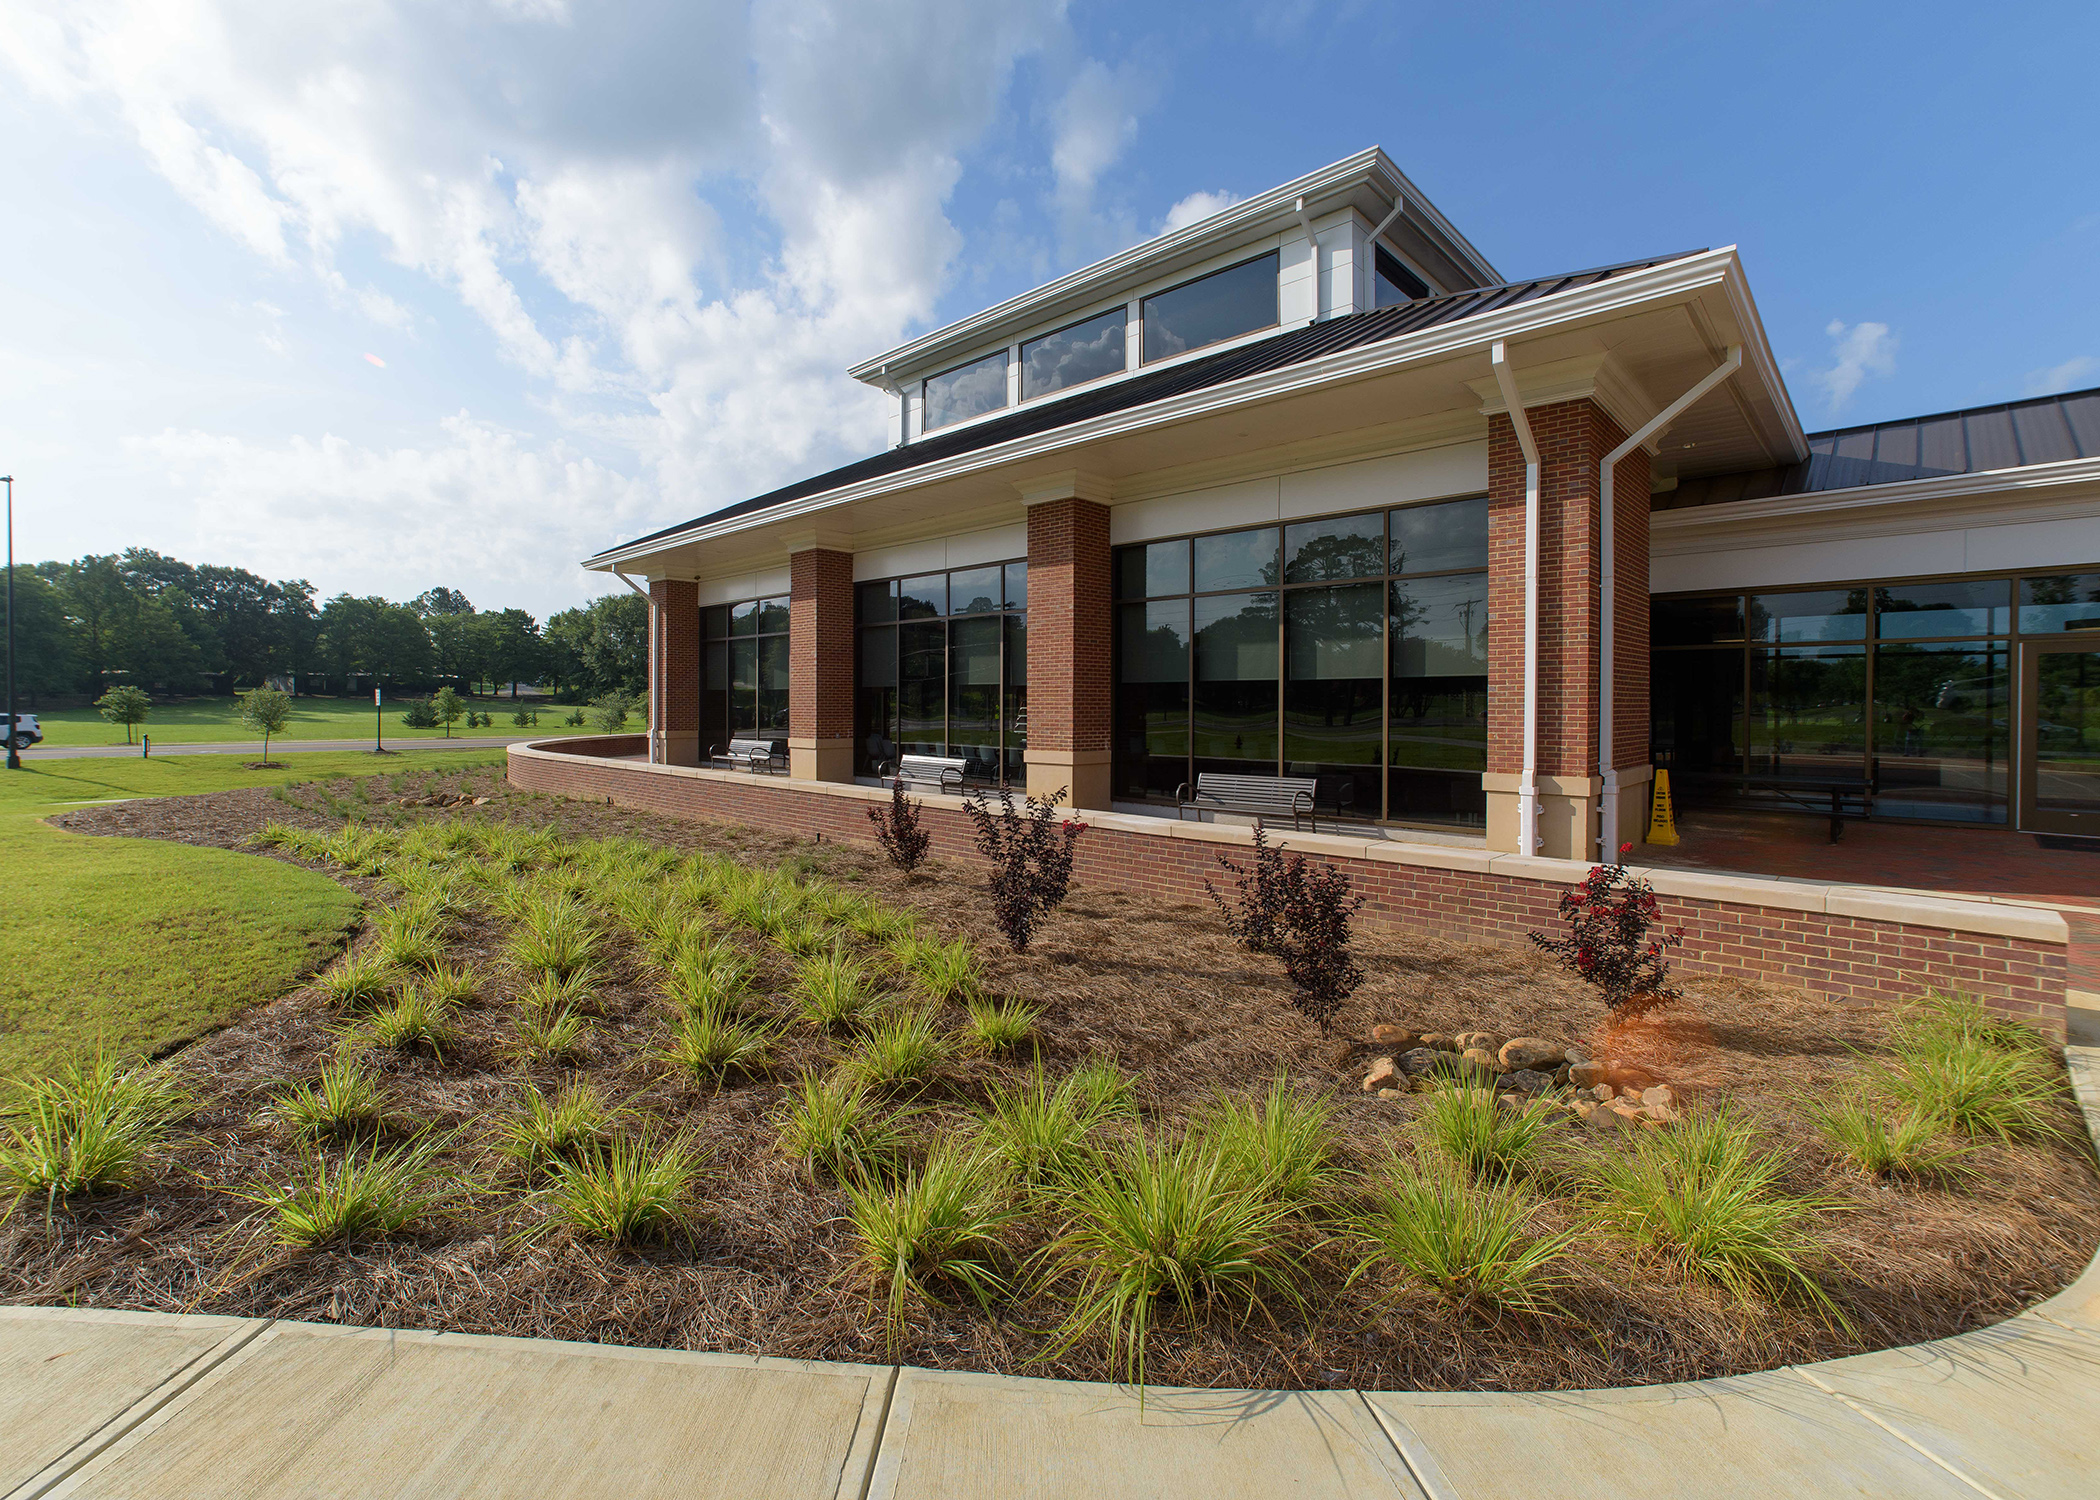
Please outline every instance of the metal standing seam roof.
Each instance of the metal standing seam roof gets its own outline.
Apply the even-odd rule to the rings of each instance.
[[[1465,291],[1334,318],[1165,368],[1038,403],[948,433],[929,436],[621,544],[607,551],[622,551],[674,536],[698,525],[732,519],[843,487],[896,474],[1003,443],[1312,360],[1347,349],[1381,342],[1701,253],[1690,251],[1542,278]]]
[[[1808,460],[1793,465],[1681,480],[1676,489],[1655,495],[1655,509],[1679,509],[1727,502],[1833,490],[2100,457],[2100,388],[1807,434]]]

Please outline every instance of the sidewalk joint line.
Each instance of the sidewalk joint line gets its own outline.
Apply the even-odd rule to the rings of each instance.
[[[233,1334],[204,1352],[66,1452],[8,1496],[6,1500],[34,1500],[51,1493],[184,1394],[275,1325],[275,1317],[253,1320],[254,1326]]]
[[[1815,1387],[1848,1407],[1921,1455],[1959,1481],[1989,1500],[2007,1500],[2001,1496],[1857,1401],[1841,1393],[1801,1367],[1795,1366],[1793,1371]]]
[[[1417,1457],[1392,1429],[1383,1413],[1361,1389],[1354,1389],[1358,1398],[1400,1458],[1420,1490],[1430,1500],[1458,1500],[1456,1492],[1449,1487],[1432,1455],[1425,1450]]]
[[[880,1411],[876,1415],[872,1442],[862,1474],[855,1500],[868,1500],[881,1454],[895,1392],[901,1377],[901,1367],[894,1364],[886,1367]]]

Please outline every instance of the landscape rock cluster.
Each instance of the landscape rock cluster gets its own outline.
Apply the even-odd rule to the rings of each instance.
[[[396,805],[407,807],[432,807],[439,808],[480,805],[489,801],[490,797],[441,792],[420,796],[412,795],[395,798]]]
[[[1534,1036],[1505,1038],[1483,1031],[1417,1033],[1395,1025],[1381,1024],[1371,1027],[1367,1042],[1382,1053],[1372,1061],[1360,1088],[1381,1098],[1397,1098],[1409,1091],[1455,1082],[1495,1088],[1500,1103],[1514,1107],[1534,1098],[1544,1098],[1589,1127],[1605,1130],[1674,1123],[1682,1102],[1679,1090],[1652,1067],[1616,1059],[1595,1059],[1580,1045]]]

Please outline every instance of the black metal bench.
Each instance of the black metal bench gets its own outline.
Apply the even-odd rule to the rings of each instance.
[[[1841,842],[1846,818],[1863,820],[1871,815],[1874,793],[1871,784],[1863,781],[1702,772],[1681,778],[1693,788],[1726,787],[1740,792],[1772,797],[1829,819],[1829,842]]]
[[[733,738],[725,749],[718,747],[710,751],[709,764],[711,768],[762,774],[785,773],[789,767],[788,757],[780,741],[749,738]]]
[[[1301,826],[1300,819],[1311,818],[1317,833],[1316,778],[1240,775],[1204,772],[1198,774],[1193,796],[1187,782],[1178,787],[1176,797],[1178,815],[1208,810],[1233,812],[1260,817],[1291,817],[1294,828]]]

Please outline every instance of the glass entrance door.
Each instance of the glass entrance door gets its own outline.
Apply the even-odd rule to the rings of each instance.
[[[2100,635],[2024,643],[2020,773],[2020,826],[2027,831],[2100,837]]]

